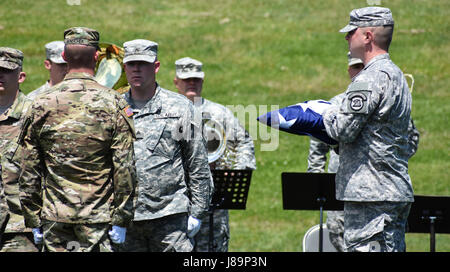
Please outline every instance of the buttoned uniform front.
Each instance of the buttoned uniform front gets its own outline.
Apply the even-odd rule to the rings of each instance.
[[[133,115],[136,131],[135,149],[138,186],[134,221],[150,220],[164,217],[175,214],[188,213],[197,218],[203,216],[208,209],[212,192],[211,175],[208,165],[204,140],[200,131],[201,119],[195,118],[194,108],[191,102],[183,96],[157,86],[155,94],[140,111],[134,104],[130,92],[123,94],[124,98],[130,105],[134,113]],[[186,172],[189,176],[189,183],[185,183],[185,166]]]

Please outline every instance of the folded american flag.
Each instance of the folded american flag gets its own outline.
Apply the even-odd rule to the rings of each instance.
[[[306,135],[311,136],[331,145],[335,145],[339,143],[327,135],[323,121],[323,117],[322,116],[323,112],[331,106],[330,102],[322,100],[310,100],[307,101],[269,112],[258,117],[257,120],[262,123],[274,128],[290,133],[300,135]]]

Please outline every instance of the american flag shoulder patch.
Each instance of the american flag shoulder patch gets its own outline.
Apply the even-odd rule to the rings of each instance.
[[[130,117],[134,114],[133,113],[132,109],[128,106],[127,105],[124,109],[124,111],[126,115],[126,116]]]

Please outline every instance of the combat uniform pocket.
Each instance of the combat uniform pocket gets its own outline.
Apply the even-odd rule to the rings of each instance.
[[[154,152],[159,142],[160,142],[161,136],[163,134],[166,124],[165,120],[153,120],[150,124],[148,130],[148,135],[146,138],[146,145],[148,149],[152,152]]]

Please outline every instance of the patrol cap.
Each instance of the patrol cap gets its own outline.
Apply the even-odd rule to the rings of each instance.
[[[96,30],[85,27],[73,27],[64,31],[64,42],[66,45],[71,44],[84,45],[89,46],[93,46],[97,48],[97,50],[100,50],[98,43],[99,43],[99,39],[100,35],[99,34]]]
[[[199,78],[203,79],[204,77],[204,73],[202,70],[202,64],[200,61],[187,57],[179,59],[175,62],[176,72],[176,76],[181,79],[192,78]]]
[[[128,41],[123,44],[124,53],[123,64],[131,61],[143,61],[151,63],[155,63],[157,56],[158,44],[152,41],[141,39],[135,39],[137,40]]]
[[[348,59],[348,66],[352,66],[358,64],[364,64],[362,60],[359,58],[354,58],[352,57],[350,52],[349,51],[347,55]]]
[[[360,27],[369,27],[389,25],[394,25],[394,21],[391,12],[389,8],[379,7],[363,7],[365,8],[355,9],[350,12],[350,20],[349,24],[340,30],[339,32],[344,33],[352,31]]]
[[[46,58],[51,61],[55,63],[61,64],[62,63],[66,63],[66,62],[62,57],[62,53],[64,50],[64,45],[65,45],[63,41],[54,41],[49,43],[48,42],[45,46],[46,52]]]
[[[14,70],[22,66],[23,58],[23,52],[17,49],[6,47],[0,47],[0,67],[5,68],[10,70]]]

